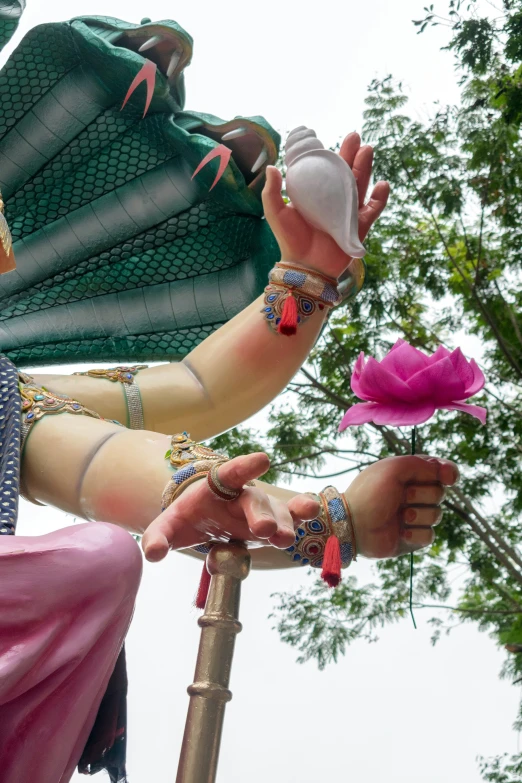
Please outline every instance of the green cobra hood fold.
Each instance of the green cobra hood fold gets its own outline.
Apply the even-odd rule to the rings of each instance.
[[[192,39],[176,23],[167,21],[132,25],[110,18],[85,17],[66,23],[40,25],[27,34],[0,73],[0,183],[13,236],[17,270],[0,277],[0,349],[21,366],[82,361],[142,361],[180,358],[262,292],[268,270],[278,258],[277,244],[263,216],[260,195],[266,165],[276,161],[281,139],[262,117],[236,118],[227,122],[207,114],[184,111],[183,71],[192,58]],[[129,85],[144,63],[144,56],[158,64],[153,101],[144,120],[145,84],[137,88],[123,111],[119,111]],[[194,180],[191,175],[204,156],[221,142],[233,151],[227,171],[211,192],[218,162],[209,163]]]
[[[16,30],[21,16],[25,8],[26,0],[0,0],[0,51],[8,43]]]

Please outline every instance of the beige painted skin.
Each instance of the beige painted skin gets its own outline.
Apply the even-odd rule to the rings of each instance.
[[[26,444],[22,465],[24,483],[30,495],[43,503],[53,505],[81,518],[112,523],[142,534],[161,512],[161,494],[172,473],[165,453],[171,441],[168,436],[148,431],[132,431],[108,422],[78,415],[64,413],[45,417],[33,427]],[[430,544],[433,539],[432,527],[441,519],[439,506],[444,494],[444,487],[457,481],[458,473],[453,463],[419,457],[398,457],[380,461],[362,471],[345,493],[353,513],[358,552],[367,557],[390,557]],[[218,525],[209,512],[200,513],[202,492],[210,493],[203,480],[189,486],[178,501],[190,506],[181,537],[172,538],[173,548],[185,548],[208,540]],[[295,565],[286,553],[252,535],[246,522],[237,520],[229,530],[229,536],[253,542],[253,566],[259,568],[281,568]],[[288,516],[286,502],[296,500],[296,493],[257,482],[256,492],[264,508],[259,505],[259,517],[266,517],[267,511],[276,521]],[[223,502],[215,499],[214,506],[223,516]],[[415,523],[415,529],[407,529],[407,523]]]
[[[263,296],[259,298],[195,348],[183,362],[167,364],[141,371],[136,378],[142,396],[145,429],[168,434],[187,429],[196,441],[204,440],[239,424],[271,402],[286,386],[306,359],[320,332],[327,310],[318,310],[299,327],[296,336],[284,337],[274,332],[262,316]],[[271,166],[266,169],[266,183],[262,195],[265,216],[277,240],[283,260],[313,270],[337,280],[349,266],[352,260],[329,235],[313,227],[290,205],[285,203],[281,195],[282,181],[281,172]],[[125,422],[127,414],[121,387],[115,383],[82,376],[36,375],[35,381],[55,392],[73,397],[105,418]],[[343,141],[339,154],[352,169],[357,181],[359,201],[358,225],[360,240],[364,239],[372,225],[384,209],[389,195],[389,186],[384,181],[376,184],[367,203],[365,198],[372,171],[373,149],[362,145],[359,135],[351,132]]]
[[[185,361],[161,365],[142,370],[135,376],[142,398],[145,429],[167,434],[185,430],[197,441],[206,440],[244,421],[274,399],[285,387],[304,362],[318,336],[324,320],[324,311],[318,311],[291,337],[281,336],[271,329],[261,314],[263,296],[207,338],[189,354]],[[68,395],[108,419],[126,422],[127,409],[121,384],[87,376],[43,375],[35,374],[35,382],[55,393]]]
[[[245,420],[277,396],[304,362],[320,331],[326,313],[319,311],[299,327],[297,335],[289,339],[273,333],[260,313],[264,301],[260,298],[192,351],[185,361],[142,370],[136,378],[142,395],[146,431],[131,431],[105,421],[69,414],[44,416],[29,435],[22,464],[23,481],[32,497],[86,519],[110,522],[139,533],[148,530],[143,540],[158,528],[162,493],[171,473],[164,456],[171,440],[165,434],[187,429],[196,440],[205,440]],[[454,484],[458,474],[452,463],[425,460],[420,457],[405,457],[382,461],[363,470],[345,493],[353,512],[358,552],[369,557],[390,557],[430,544],[433,537],[432,526],[438,522],[444,486]],[[208,539],[219,526],[211,517],[220,518],[221,529],[234,533],[233,537],[257,542],[252,552],[254,568],[279,568],[294,565],[288,555],[273,546],[260,546],[269,536],[251,535],[269,516],[286,527],[286,536],[293,534],[287,505],[306,502],[294,493],[259,483],[246,499],[255,496],[248,523],[238,515],[232,525],[227,521],[222,502],[208,496],[209,490],[203,481],[192,484],[164,514],[179,514],[177,508],[190,508],[180,534],[169,537],[172,548],[184,548]],[[281,197],[281,175],[269,167],[263,198],[265,214],[279,243],[283,258],[337,278],[351,261],[328,235],[312,228]],[[82,376],[36,375],[35,381],[55,392],[66,394],[107,418],[125,422],[126,408],[120,384]],[[339,152],[355,172],[359,190],[359,233],[362,240],[386,204],[389,189],[386,183],[377,183],[367,204],[364,199],[371,172],[372,148],[360,146],[358,134],[349,134]]]
[[[193,350],[185,361],[142,370],[136,378],[142,395],[146,431],[130,431],[105,421],[69,414],[47,416],[34,427],[27,442],[22,465],[23,480],[31,496],[83,518],[110,522],[149,536],[167,515],[185,507],[191,510],[180,533],[169,533],[171,548],[184,548],[208,539],[204,533],[217,530],[213,516],[220,518],[221,530],[258,544],[252,551],[254,568],[283,568],[294,564],[287,554],[272,546],[259,546],[267,539],[258,533],[265,517],[272,516],[276,523],[286,524],[286,535],[293,535],[287,503],[311,504],[291,492],[257,482],[257,490],[245,490],[252,504],[248,521],[236,519],[232,528],[225,518],[222,502],[211,497],[204,481],[193,483],[159,519],[162,492],[172,472],[164,458],[170,439],[165,434],[187,429],[196,440],[207,439],[245,420],[277,396],[304,362],[319,333],[326,313],[319,311],[301,325],[296,336],[288,339],[271,331],[260,312],[264,301],[260,298]],[[432,526],[438,522],[444,486],[453,484],[458,475],[454,464],[415,457],[401,457],[382,461],[363,470],[345,493],[353,512],[358,552],[368,557],[390,557],[430,544],[433,538]],[[292,207],[281,199],[281,175],[269,167],[263,198],[265,214],[280,246],[282,258],[337,278],[351,261],[328,235],[311,228]],[[82,376],[36,375],[36,383],[74,398],[106,418],[125,422],[126,406],[120,384]],[[354,170],[359,190],[359,234],[361,241],[386,205],[389,189],[385,182],[376,185],[367,204],[364,200],[372,168],[372,149],[361,146],[358,134],[349,134],[339,153]]]

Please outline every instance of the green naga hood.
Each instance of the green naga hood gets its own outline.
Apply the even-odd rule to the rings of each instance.
[[[80,17],[69,22],[40,25],[27,34],[0,73],[0,183],[14,245],[17,269],[0,277],[0,350],[20,366],[99,360],[124,361],[179,359],[262,292],[269,269],[279,257],[276,242],[263,216],[260,195],[266,165],[277,161],[280,137],[262,118],[236,118],[228,123],[210,115],[184,111],[184,71],[192,57],[192,38],[173,21],[135,25],[104,17]],[[153,98],[145,118],[146,83],[139,85],[121,111],[128,88],[148,58],[157,65]],[[0,43],[3,47],[14,31],[24,3],[0,0]],[[233,152],[224,174],[212,190],[220,158],[208,163],[193,180],[192,175],[203,158],[222,142]]]

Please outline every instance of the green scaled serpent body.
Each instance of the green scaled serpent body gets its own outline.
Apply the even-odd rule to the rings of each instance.
[[[0,350],[20,367],[79,361],[142,361],[179,359],[261,293],[278,254],[277,244],[263,216],[260,198],[265,166],[277,160],[280,138],[262,117],[236,118],[229,123],[207,114],[184,111],[184,71],[192,56],[192,38],[173,21],[132,25],[107,17],[81,17],[68,22],[41,25],[27,33],[0,73],[0,185],[13,238],[17,269],[0,277]],[[141,84],[121,111],[126,91],[147,58],[157,65],[154,93],[148,113],[143,119],[146,85]],[[225,174],[210,191],[220,159],[209,163],[193,180],[191,176],[202,159],[221,142],[233,152]],[[0,45],[4,45],[14,31],[24,4],[0,0]]]

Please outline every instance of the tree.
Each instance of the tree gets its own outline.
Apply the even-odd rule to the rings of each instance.
[[[432,351],[441,343],[452,349],[455,335],[467,334],[480,346],[487,385],[479,403],[489,408],[487,428],[469,416],[441,413],[419,429],[419,451],[445,455],[460,464],[461,484],[447,494],[444,519],[431,550],[415,556],[414,608],[432,610],[433,641],[460,622],[472,622],[502,645],[522,645],[522,476],[521,465],[522,443],[522,0],[505,0],[497,17],[480,16],[477,1],[450,0],[447,17],[438,16],[433,6],[424,9],[425,17],[415,23],[422,33],[431,25],[444,24],[450,27],[449,49],[454,53],[462,90],[462,105],[435,107],[431,120],[423,123],[408,116],[407,97],[391,76],[371,82],[366,102],[364,137],[376,146],[375,174],[392,182],[392,204],[368,240],[368,273],[365,288],[353,305],[336,308],[306,365],[270,411],[270,428],[264,441],[246,430],[230,432],[214,444],[230,453],[261,445],[272,457],[272,478],[296,475],[320,476],[328,458],[328,478],[341,477],[381,457],[409,452],[409,433],[371,424],[338,436],[336,429],[343,412],[356,401],[350,387],[350,372],[360,351],[381,357],[400,336],[419,348]],[[274,618],[282,639],[297,649],[300,661],[315,659],[321,668],[340,657],[355,638],[373,638],[377,629],[404,616],[408,610],[408,559],[377,562],[372,583],[360,586],[351,574],[335,592],[317,582],[297,595],[278,595]],[[485,780],[510,783],[521,769],[522,757],[481,762]],[[522,677],[522,653],[508,654],[502,675],[517,681]],[[453,567],[462,568],[462,587],[456,596],[449,587]],[[522,727],[522,709],[516,725]]]

